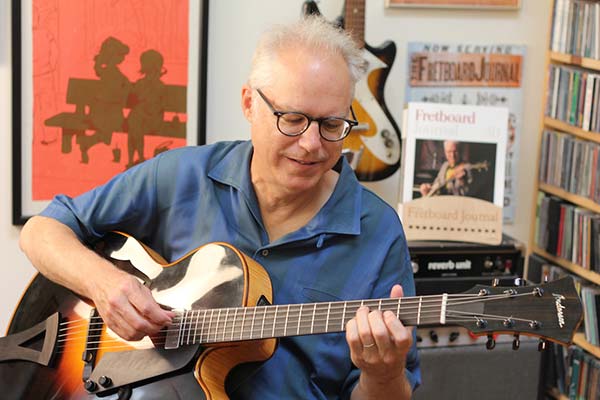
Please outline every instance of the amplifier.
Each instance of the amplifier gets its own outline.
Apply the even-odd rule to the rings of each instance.
[[[455,278],[474,277],[484,277],[523,276],[524,246],[519,242],[504,234],[503,239],[499,245],[489,245],[459,242],[425,241],[409,241],[408,246],[415,279],[428,278],[442,278],[451,277]]]

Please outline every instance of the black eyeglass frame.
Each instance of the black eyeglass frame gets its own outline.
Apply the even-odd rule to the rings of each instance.
[[[256,90],[260,96],[262,98],[269,108],[277,118],[277,128],[281,134],[290,137],[296,137],[302,135],[310,126],[313,121],[317,122],[319,126],[319,135],[325,140],[331,142],[336,142],[345,139],[349,134],[354,126],[357,126],[359,123],[356,119],[352,106],[350,106],[350,111],[354,120],[351,120],[339,117],[328,117],[314,118],[302,112],[296,111],[280,111],[275,109],[274,107],[261,90],[257,88]],[[293,134],[283,132],[279,125],[280,117],[288,114],[298,114],[304,116],[308,121],[304,129],[297,133]],[[331,139],[324,136],[321,129],[323,121],[334,120],[343,121],[349,124],[349,128],[344,135],[336,139]]]

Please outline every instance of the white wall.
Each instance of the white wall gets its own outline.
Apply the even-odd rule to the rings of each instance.
[[[0,195],[0,251],[2,258],[0,265],[0,335],[4,335],[15,306],[34,273],[34,269],[30,265],[25,256],[19,251],[18,242],[19,228],[12,225],[12,133],[11,116],[12,112],[10,50],[11,45],[10,4],[9,0],[0,0],[0,132],[4,132],[0,136],[0,187],[4,188]]]
[[[371,45],[377,46],[385,40],[394,40],[398,48],[396,61],[386,85],[386,102],[396,120],[400,121],[406,73],[406,44],[411,41],[525,44],[527,48],[523,81],[524,85],[523,134],[521,138],[517,197],[518,205],[515,225],[505,227],[505,232],[524,242],[528,240],[533,195],[532,190],[535,172],[536,140],[540,126],[544,69],[544,61],[550,10],[550,0],[523,0],[519,11],[487,11],[416,9],[385,9],[383,0],[367,0],[366,39]],[[222,139],[243,139],[249,137],[247,124],[240,110],[240,87],[244,83],[249,67],[252,50],[261,31],[271,23],[290,21],[299,17],[303,0],[210,0],[207,130],[207,138],[210,143]],[[5,189],[0,197],[0,248],[4,262],[1,267],[0,312],[0,334],[4,333],[16,304],[34,271],[18,248],[19,229],[11,225],[12,200],[11,187],[12,166],[11,151],[11,127],[10,8],[8,0],[1,0],[0,6],[0,130],[6,133],[0,137],[0,148],[3,156],[0,166],[0,183]],[[321,0],[318,5],[325,16],[332,19],[339,14],[343,2],[339,0]]]

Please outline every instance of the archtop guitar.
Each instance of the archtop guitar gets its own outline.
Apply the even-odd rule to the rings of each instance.
[[[277,337],[323,334],[342,332],[361,304],[379,310],[391,310],[405,325],[416,326],[438,324],[460,325],[479,335],[498,333],[535,336],[568,345],[582,318],[582,307],[572,279],[566,278],[541,285],[513,287],[489,287],[479,285],[464,293],[397,298],[372,299],[300,304],[273,305],[270,280],[265,270],[256,262],[231,245],[224,243],[212,243],[199,247],[175,262],[167,263],[157,254],[131,236],[115,232],[107,236],[96,251],[120,268],[136,276],[149,287],[158,303],[177,312],[173,322],[154,337],[135,342],[122,340],[106,327],[91,303],[38,275],[27,290],[13,317],[8,336],[0,338],[0,366],[3,398],[37,399],[84,399],[108,395],[125,390],[143,390],[143,385],[192,369],[197,382],[196,399],[227,399],[226,380],[229,372],[240,363],[266,360],[276,351]]]

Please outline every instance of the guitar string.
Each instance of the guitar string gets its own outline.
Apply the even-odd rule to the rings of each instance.
[[[136,344],[140,343],[145,348],[152,348],[153,346],[148,343],[146,347],[144,342],[135,342],[135,344],[130,344],[116,338],[115,339],[101,340],[99,341],[87,342],[87,345],[100,345],[96,347],[93,346],[87,347],[83,350],[100,350],[131,349],[136,348]],[[197,344],[210,344],[230,342],[237,342],[249,340],[251,339],[240,339],[225,341],[209,341],[203,342],[199,340]],[[63,343],[57,346],[57,352],[62,353],[69,352],[64,350],[69,346],[69,343]],[[456,318],[451,321],[456,323],[461,322],[473,322],[473,318]],[[158,337],[159,340],[151,340],[154,346],[163,344],[165,343],[160,340],[165,338],[165,334]],[[425,325],[438,322],[438,318],[435,318],[422,323]],[[81,352],[81,349],[66,349],[73,351]],[[196,344],[195,341],[191,343],[186,344]],[[332,333],[342,333],[340,332],[329,332]],[[96,337],[100,335],[92,335]],[[274,336],[274,338],[280,336]],[[185,346],[185,343],[181,344]],[[269,337],[265,339],[271,338]]]
[[[331,320],[339,318],[339,309],[331,306],[329,314],[325,309],[319,309],[315,312],[307,311],[305,317],[297,309],[291,310],[290,308],[291,319],[295,321],[299,319],[313,319],[312,316],[317,322],[320,318],[329,316]],[[60,331],[59,338],[69,335],[69,331],[74,329],[81,330],[89,328],[89,331],[100,329],[105,325],[101,317],[95,317],[92,322],[86,323],[87,320],[82,319],[77,326],[70,326],[67,328],[62,328]],[[429,304],[421,305],[421,314],[424,315],[430,308],[438,316],[441,303],[436,300],[435,304]],[[260,315],[254,317],[254,324],[261,319],[270,319],[272,314],[274,314],[275,310],[271,308],[264,312],[265,309],[260,309]],[[190,310],[193,314],[190,321],[186,322],[186,324],[191,324],[199,320],[203,310]],[[414,306],[410,307],[405,304],[401,305],[401,315],[407,314],[405,311],[411,308],[413,309],[418,308]],[[178,332],[183,331],[180,329],[175,328],[173,329],[166,329],[167,332]],[[352,309],[351,312],[347,312],[348,316],[355,313]],[[392,303],[395,308],[397,301]],[[388,304],[382,304],[382,307],[388,306]],[[230,309],[222,308],[221,310],[232,310]],[[232,322],[232,325],[237,325],[236,322]],[[186,334],[189,329],[183,330]],[[202,319],[207,319],[205,314]],[[287,306],[283,306],[279,308],[287,308]],[[251,306],[245,309],[253,309]],[[307,307],[308,311],[313,307]],[[272,327],[272,323],[267,326]],[[179,314],[176,318],[180,318]]]
[[[81,336],[70,336],[66,339],[59,340],[59,343],[64,344],[69,341],[77,340],[95,336],[99,338],[104,331],[103,329],[99,328],[92,330],[97,333],[90,333],[86,330],[81,330],[77,333]],[[421,314],[421,324],[434,323],[439,322],[438,313],[432,311],[430,312],[425,312]],[[122,342],[122,340],[116,338],[98,341],[88,341],[88,344],[96,344],[114,342]],[[316,319],[314,325],[319,329],[323,327],[332,325],[322,319]],[[237,332],[241,334],[244,332],[232,324],[233,330],[225,330],[225,336],[229,335],[231,338],[231,334]],[[163,329],[158,335],[154,335],[151,339],[162,339],[166,338],[166,334]],[[471,316],[471,318],[465,319],[461,319],[461,321],[474,321],[475,315],[466,312],[462,314]],[[447,319],[453,322],[459,322],[451,312]],[[194,335],[194,337],[202,336],[207,336],[207,340],[211,336],[218,335],[207,332],[206,334]],[[490,315],[488,319],[492,318],[500,320],[505,318],[497,317]],[[273,328],[273,324],[269,325],[269,329]],[[279,331],[283,328],[280,327],[275,329]],[[336,319],[335,322],[341,321],[341,319]],[[238,340],[239,335],[234,337]],[[425,315],[427,314],[435,314],[433,315]],[[340,331],[336,329],[335,332]]]
[[[200,335],[196,335],[192,336],[194,345],[199,336],[200,338],[200,343],[202,343],[204,335],[206,339],[205,343],[216,343],[226,341],[224,340],[217,340],[217,337],[222,336],[223,338],[227,336],[235,338],[236,327],[234,323],[232,323],[233,330],[228,330],[222,333],[220,332],[212,334],[214,340],[210,340],[211,332],[207,332],[206,335],[201,332]],[[463,319],[458,319],[452,316],[450,311],[446,317],[452,322],[462,322],[460,321],[472,322],[474,317],[473,313],[463,312],[457,312],[460,314],[471,316],[471,318]],[[94,342],[88,342],[88,344],[97,344],[115,342],[119,344],[115,348],[131,348],[131,345],[123,345],[123,342],[117,339],[111,339],[109,340]],[[518,319],[509,317],[499,316],[481,314],[478,316],[492,320],[506,320],[508,317],[514,320],[529,321],[524,319]],[[425,315],[427,311],[421,312],[422,318],[421,324],[436,323],[440,320],[437,317],[437,311],[434,319],[429,318]],[[330,324],[326,321],[323,325],[323,321],[319,318],[323,316],[318,316],[312,324],[317,327],[318,330],[324,326],[327,328]],[[273,325],[268,325],[268,329],[281,331],[281,328],[277,328],[277,324],[275,321]],[[158,338],[163,339],[166,335],[163,330]],[[246,340],[250,338],[244,338],[242,329],[240,329],[239,333],[243,335],[240,340]],[[329,319],[338,322],[339,320],[330,316]],[[481,299],[478,301],[488,301],[489,297],[486,299]],[[253,321],[253,328],[256,323],[257,322]],[[202,310],[195,310],[200,313]],[[411,316],[407,316],[407,321]],[[188,335],[188,345],[189,343],[189,333]],[[221,326],[217,325],[217,329]],[[108,347],[101,347],[104,349]],[[304,334],[309,332],[303,332]],[[159,342],[154,344],[160,344]],[[80,333],[85,333],[85,331]],[[382,301],[378,303],[384,302]]]
[[[483,297],[477,294],[469,295],[455,295],[453,296],[468,299],[460,303],[450,300],[446,303],[449,305],[455,305],[468,304],[468,300],[472,302],[479,302],[497,299],[503,299],[509,297],[530,295],[533,293],[524,293],[515,295],[500,294]],[[416,302],[417,306],[420,301],[415,298],[401,298],[401,300],[388,298],[380,300],[387,306],[396,306],[399,301],[401,309]],[[379,305],[380,299],[368,299],[370,300],[359,301],[361,300],[345,302],[347,304],[333,304],[333,310],[335,311],[340,308],[347,308],[348,303],[351,307],[361,302],[365,305]],[[98,316],[91,319],[84,318],[62,322],[60,325],[78,324],[87,327],[96,323],[92,322],[90,325],[90,320],[99,320],[98,324],[103,324],[102,318]],[[439,306],[439,300],[432,298],[437,297],[441,298],[443,295],[436,295],[434,296],[421,296],[426,299],[420,303],[422,304],[435,303],[435,307]],[[277,307],[280,309],[287,308],[288,305],[272,305],[260,309],[261,313],[265,309],[269,312]],[[315,304],[319,307],[330,303],[322,303],[307,303],[302,305],[308,310],[313,309]],[[253,309],[255,307],[237,307],[233,308],[228,308],[214,309],[217,310]],[[188,310],[188,312],[201,312],[205,309],[199,309],[197,310]],[[300,304],[290,304],[290,306],[297,308]],[[181,317],[182,313],[178,312],[175,318]],[[322,308],[317,308],[317,311],[324,311]],[[448,295],[450,298],[452,295]]]
[[[276,312],[275,306],[269,306],[271,307],[260,308],[261,315],[259,315],[259,319],[265,320],[272,317],[269,314]],[[191,320],[182,322],[184,325],[188,324],[190,325],[196,321],[200,316],[203,310],[192,310],[188,313],[192,314]],[[391,305],[396,306],[397,299],[381,299],[383,300],[369,301],[365,301],[361,303],[377,303],[378,306],[383,306],[383,303],[391,303]],[[489,296],[485,298],[480,297],[475,300],[470,300],[470,302],[478,302],[489,301],[494,299],[494,297],[499,298],[497,297],[503,298],[508,297],[505,295],[499,295],[495,296]],[[312,308],[316,311],[312,313],[314,318],[318,319],[324,315],[325,310],[307,306],[306,309],[309,310]],[[339,306],[334,304],[333,308],[334,312],[332,314],[331,310],[326,316],[329,315],[329,319],[336,319],[335,311],[339,311]],[[454,301],[449,301],[447,306],[452,306],[469,303],[469,301],[458,302]],[[101,317],[97,317],[96,319],[101,322],[86,324],[86,326],[90,326],[97,324],[103,325]],[[401,305],[401,311],[404,311],[409,308],[405,301],[405,305]],[[303,318],[301,314],[297,315],[297,319],[295,315],[291,318],[294,320]],[[175,330],[180,333],[181,329],[174,328],[176,329],[167,329],[167,332]],[[436,300],[435,309],[441,306],[441,303],[438,305]],[[423,309],[426,307],[421,306],[421,313],[424,313]],[[69,328],[65,329],[61,329],[62,332],[68,331]],[[255,317],[252,326],[256,324],[256,319]],[[521,296],[526,295],[531,295],[528,293],[518,295]],[[310,318],[310,313],[311,312],[307,313],[307,318]],[[279,308],[287,308],[287,306],[279,306]],[[409,315],[406,313],[400,313],[407,316],[408,319]],[[229,309],[223,308],[218,310],[231,310]],[[295,314],[298,310],[291,310]],[[270,324],[267,326],[270,328],[274,325]],[[189,328],[184,329],[185,334]],[[390,304],[385,304],[387,308]],[[245,309],[249,309],[254,307],[248,307]],[[234,321],[231,325],[236,325]],[[326,303],[317,303],[318,304],[328,304]],[[197,312],[198,316],[193,314]],[[352,309],[350,314],[354,314],[353,313]],[[512,295],[512,297],[517,296],[517,295]],[[333,309],[330,306],[329,310]],[[206,315],[202,318],[205,319]],[[227,323],[225,320],[225,326]],[[276,322],[273,323],[276,325]],[[314,305],[315,303],[311,303]]]
[[[473,322],[473,317],[477,317],[473,313],[463,312],[463,314],[471,316],[471,318],[465,319],[460,320],[452,316],[450,311],[447,316],[448,322],[458,322],[462,321]],[[206,335],[201,332],[200,335],[194,335],[192,338],[194,344],[197,336],[200,336],[200,341],[202,341],[203,337],[206,336],[208,342],[221,342],[224,340],[217,340],[218,333],[211,335],[216,339],[214,340],[210,340],[211,333],[207,331]],[[435,310],[435,318],[433,319],[428,318],[425,314],[427,314],[427,311],[422,312],[422,325],[431,322],[438,323],[437,312]],[[480,316],[488,319],[499,320],[505,320],[512,317],[496,316],[490,315],[480,314]],[[231,337],[235,331],[237,333],[236,325],[232,323],[233,331],[228,331],[220,336],[224,337],[228,335]],[[319,329],[325,325],[321,323],[324,322],[318,317],[315,319],[317,328]],[[269,325],[268,328],[275,330],[277,325],[275,321],[274,325]],[[164,338],[166,333],[162,330],[160,338]],[[249,339],[242,336],[240,340],[244,340]],[[119,344],[123,342],[116,340]],[[326,320],[327,328],[329,325]],[[254,327],[255,323],[254,321],[252,327]],[[241,330],[240,328],[240,333],[244,333]],[[82,332],[85,336],[85,331]],[[411,317],[408,315],[407,319]],[[515,321],[517,319],[511,318]],[[188,343],[189,341],[189,334],[188,336]],[[280,327],[276,329],[281,329]],[[129,345],[125,347],[130,347]],[[110,340],[105,342],[112,341]],[[219,326],[216,327],[219,328]]]
[[[128,342],[118,341],[120,340],[109,340],[96,342],[92,342],[96,344],[102,344],[102,346],[85,348],[84,350],[97,350],[108,351],[117,350],[136,349],[136,345],[128,344]],[[206,345],[224,343],[239,342],[251,339],[238,339],[240,340],[222,341],[214,341],[186,343],[182,343],[181,345]],[[76,352],[80,355],[81,349],[65,349],[66,345],[57,346],[57,353],[64,353]],[[164,344],[164,342],[153,340],[152,344],[142,344],[142,349],[147,348],[154,348],[158,345]],[[473,322],[473,318],[461,319],[453,319],[454,323],[463,322]],[[522,334],[533,336],[541,336],[539,335],[529,334],[526,332],[518,332]],[[435,323],[439,320],[435,319],[427,323]],[[495,320],[504,320],[504,318],[499,318]],[[116,345],[111,345],[112,342]],[[271,339],[270,337],[264,339]],[[279,336],[275,336],[274,338]]]

